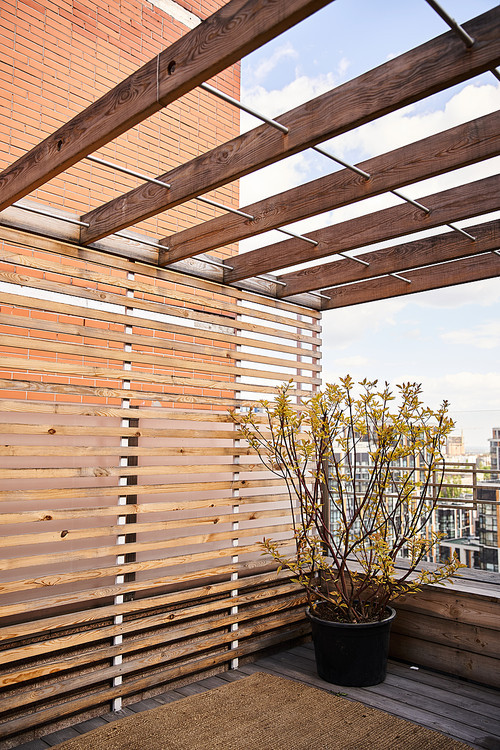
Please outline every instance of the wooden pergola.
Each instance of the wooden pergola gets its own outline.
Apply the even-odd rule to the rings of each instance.
[[[461,230],[451,224],[497,210],[500,185],[498,175],[413,200],[404,198],[400,205],[339,223],[222,261],[208,254],[224,245],[383,193],[393,193],[401,187],[494,157],[500,152],[499,113],[490,114],[336,172],[166,237],[136,236],[134,240],[115,235],[122,230],[270,164],[290,156],[489,70],[497,77],[500,58],[500,10],[496,8],[459,26],[433,3],[451,26],[448,32],[380,66],[157,177],[146,177],[139,187],[80,216],[69,216],[60,211],[42,226],[44,235],[123,256],[321,309],[336,308],[500,275],[498,219]],[[293,0],[263,3],[258,0],[231,0],[225,6],[80,113],[0,174],[0,223],[20,229],[26,228],[26,212],[16,202],[93,152],[326,4],[330,0]],[[446,229],[445,233],[363,254],[360,259],[344,254],[380,242],[435,228]],[[327,262],[274,276],[277,270],[325,258]]]

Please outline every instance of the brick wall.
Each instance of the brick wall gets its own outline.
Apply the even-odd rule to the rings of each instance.
[[[189,30],[173,17],[146,0],[50,0],[42,3],[35,0],[2,0],[0,7],[0,169],[6,166]],[[198,88],[99,150],[98,155],[155,177],[231,138],[239,132],[239,111]],[[83,161],[32,193],[29,198],[82,214],[139,184],[135,178]],[[156,237],[161,237],[213,217],[217,210],[193,201],[141,223],[136,228]],[[217,76],[210,83],[233,96],[239,96],[240,67],[238,63]],[[223,4],[222,0],[199,0],[177,4],[203,19]],[[235,207],[238,203],[238,185],[234,184],[213,192],[212,198]],[[222,255],[234,252],[234,248],[223,251]]]

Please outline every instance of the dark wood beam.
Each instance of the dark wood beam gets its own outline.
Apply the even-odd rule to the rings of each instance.
[[[231,258],[231,265],[236,270],[224,272],[224,281],[230,282],[285,267],[355,249],[443,225],[450,222],[485,214],[498,208],[498,196],[500,188],[500,176],[495,176],[419,198],[419,202],[431,211],[427,213],[411,204],[406,203],[368,214],[308,233],[309,237],[318,242],[317,246],[313,247],[298,239],[291,239]],[[286,296],[297,294],[306,288],[310,291],[325,287],[324,280],[329,264],[289,272],[280,276],[279,280],[287,284],[280,294]]]
[[[492,278],[500,276],[500,257],[494,253],[487,253],[409,272],[404,275],[411,283],[389,276],[330,289],[326,292],[332,299],[326,302],[325,309],[339,308],[384,299],[400,296]]]
[[[140,221],[309,147],[481,73],[500,63],[500,8],[496,8],[463,25],[477,41],[472,48],[466,49],[460,39],[451,31],[374,69],[351,81],[292,110],[276,119],[290,130],[286,135],[267,125],[260,126],[159,177],[171,185],[170,191],[149,182],[90,212],[83,217],[91,226],[81,231],[81,242],[86,244]]]
[[[0,175],[0,211],[127,130],[167,105],[330,2],[332,0],[287,0],[286,4],[279,0],[231,0],[226,5],[108,92],[18,160]]]
[[[401,244],[363,254],[362,259],[370,263],[369,267],[358,264],[346,259],[327,264],[325,270],[323,287],[359,282],[394,273],[401,273],[404,277],[407,271],[429,265],[442,263],[468,256],[494,250],[500,247],[500,218],[486,223],[467,227],[466,231],[476,239],[473,241],[456,230],[406,243]],[[328,288],[325,294],[330,294]]]
[[[498,155],[500,151],[500,110],[476,120],[465,123],[355,165],[372,177],[368,180],[348,169],[341,170],[244,207],[243,211],[255,217],[253,221],[233,214],[227,214],[184,230],[162,240],[162,244],[168,246],[171,250],[160,252],[159,265],[164,265],[211,250],[236,241],[330,210],[424,179]]]

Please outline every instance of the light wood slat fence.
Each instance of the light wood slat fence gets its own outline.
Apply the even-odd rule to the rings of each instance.
[[[302,593],[261,554],[260,541],[270,534],[287,546],[293,529],[285,486],[263,468],[231,422],[229,409],[254,408],[261,397],[272,399],[278,385],[293,376],[299,396],[306,397],[320,385],[319,312],[205,281],[57,242],[52,249],[28,234],[16,233],[17,241],[0,247],[0,518],[3,542],[0,563],[0,747],[8,748],[71,722],[75,713],[93,716],[163,690],[174,681],[235,666],[237,659],[305,634]]]

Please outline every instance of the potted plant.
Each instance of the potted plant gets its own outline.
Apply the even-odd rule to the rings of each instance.
[[[303,403],[295,404],[292,381],[280,387],[275,402],[261,401],[263,418],[252,412],[232,417],[267,469],[286,481],[294,525],[294,553],[283,551],[288,543],[264,539],[262,548],[306,590],[319,676],[338,685],[369,686],[385,680],[390,626],[396,611],[389,605],[399,597],[418,591],[423,583],[445,583],[461,565],[455,558],[445,564],[424,566],[441,536],[430,525],[443,482],[444,464],[441,448],[454,423],[447,415],[447,401],[435,411],[422,404],[420,384],[409,383],[398,386],[398,399],[387,383],[381,388],[366,379],[356,385],[349,375]]]

